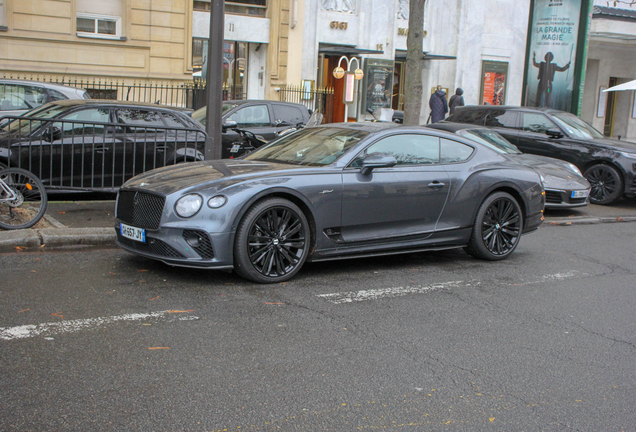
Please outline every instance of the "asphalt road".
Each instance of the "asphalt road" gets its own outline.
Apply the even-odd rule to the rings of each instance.
[[[635,254],[636,222],[580,226],[547,226],[524,238],[511,259],[494,263],[478,261],[458,251],[309,264],[289,283],[266,286],[251,284],[229,273],[173,268],[113,249],[1,254],[0,294],[0,430],[39,431],[346,431],[388,429],[411,431],[636,431],[636,309]]]

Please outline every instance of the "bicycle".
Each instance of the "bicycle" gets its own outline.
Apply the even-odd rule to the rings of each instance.
[[[23,229],[31,227],[41,220],[45,213],[48,201],[46,191],[42,183],[39,178],[30,172],[20,168],[0,168],[0,228],[7,230]]]

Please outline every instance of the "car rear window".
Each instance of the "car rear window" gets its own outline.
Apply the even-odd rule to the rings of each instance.
[[[448,120],[454,122],[472,124],[476,124],[483,125],[488,111],[481,109],[467,109],[457,108],[454,114],[449,117]]]

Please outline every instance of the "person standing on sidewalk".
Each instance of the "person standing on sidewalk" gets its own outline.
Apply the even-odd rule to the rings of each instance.
[[[450,114],[452,115],[457,107],[460,106],[464,106],[463,89],[459,88],[457,88],[455,93],[450,99],[449,104]]]
[[[446,94],[442,88],[438,85],[436,90],[431,96],[429,100],[429,107],[431,110],[431,123],[437,123],[444,119],[445,115],[448,111],[448,106],[446,98]]]

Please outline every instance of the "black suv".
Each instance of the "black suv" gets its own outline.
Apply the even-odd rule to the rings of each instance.
[[[595,204],[611,204],[622,196],[631,197],[636,196],[636,143],[607,138],[591,126],[573,114],[548,108],[542,108],[507,106],[468,106],[457,108],[454,114],[447,118],[446,121],[491,127],[525,153],[551,157],[567,161],[577,166],[591,184],[590,201]]]
[[[264,100],[231,100],[223,102],[222,111],[223,123],[227,120],[235,121],[238,128],[247,130],[262,137],[267,141],[277,138],[280,131],[299,124],[306,124],[310,117],[310,111],[304,105],[294,103]],[[222,136],[222,158],[228,158],[234,155],[231,151],[234,143],[243,139],[233,129],[224,129]],[[205,126],[206,121],[207,109],[203,107],[192,114],[193,118]]]

